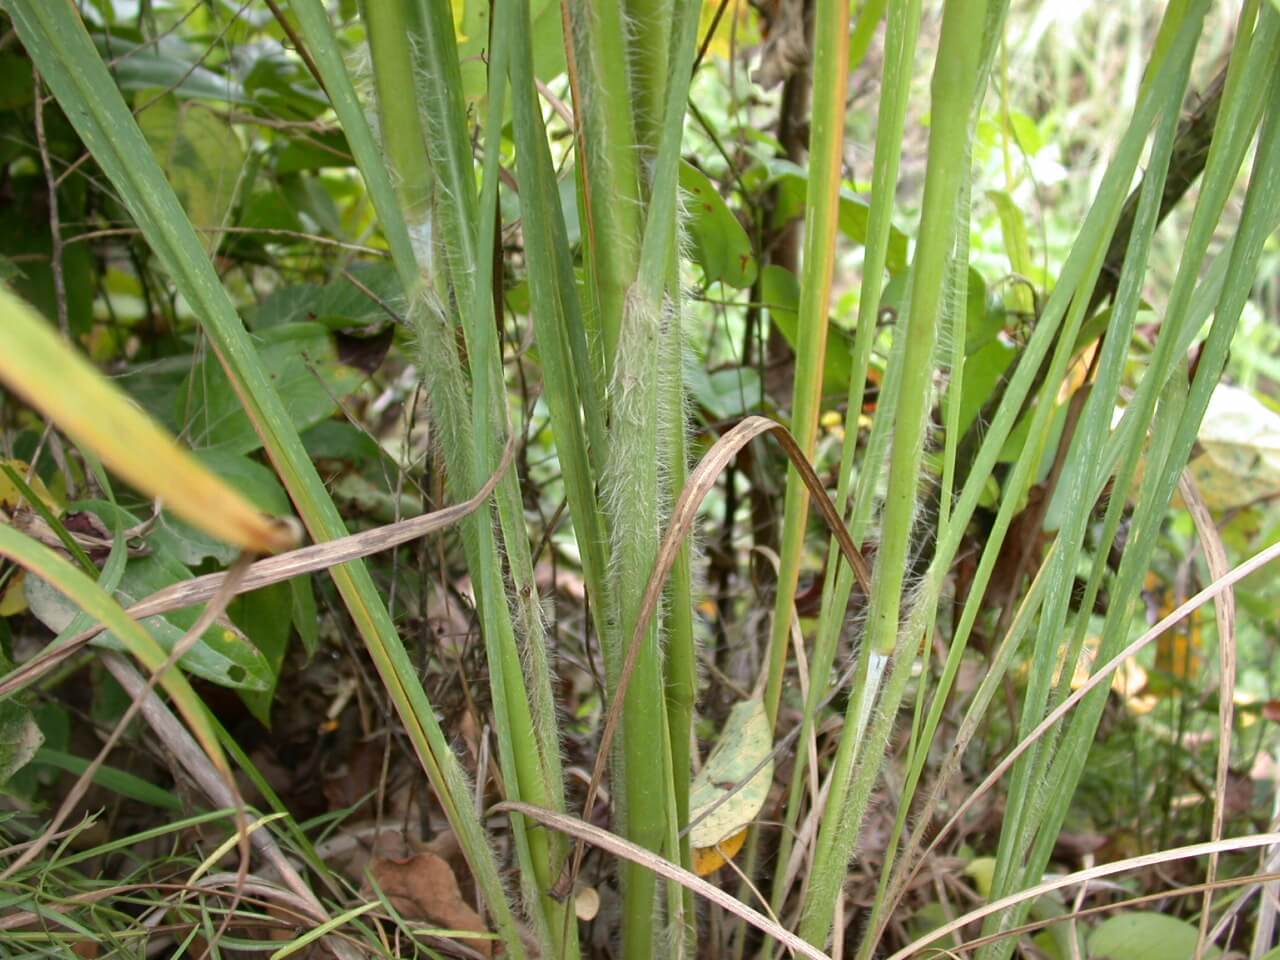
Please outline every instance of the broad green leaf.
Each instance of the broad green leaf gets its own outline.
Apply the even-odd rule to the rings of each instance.
[[[259,363],[285,404],[295,428],[302,431],[326,419],[337,410],[337,401],[354,390],[365,379],[363,374],[338,362],[334,340],[322,323],[289,323],[262,331],[255,337]],[[261,446],[261,440],[216,357],[209,354],[194,370],[186,392],[179,397],[178,422],[189,423],[189,433],[194,443],[232,453],[246,454]]]
[[[965,360],[958,429],[961,437],[965,435],[1017,355],[1017,348],[1003,339],[997,337],[991,339],[986,345]]]
[[[381,469],[385,467],[394,469],[395,463],[371,436],[346,420],[324,420],[304,433],[302,439],[308,453],[314,461],[330,461],[342,464],[348,467]]]
[[[482,101],[487,93],[487,55],[490,34],[489,17],[492,5],[484,0],[463,0],[452,5],[464,95],[468,101]]]
[[[93,40],[101,55],[112,62],[112,74],[121,90],[129,92],[164,90],[179,98],[221,101],[247,105],[250,101],[237,81],[201,65],[197,56],[185,43],[171,36],[163,38],[155,43],[136,44],[117,35],[93,34]]]
[[[274,472],[256,460],[224,450],[199,450],[194,454],[208,469],[238,491],[256,508],[266,515],[285,516],[291,511],[289,501]],[[180,562],[189,567],[196,567],[209,557],[224,565],[230,564],[237,555],[237,550],[166,511],[161,514],[160,527],[173,536],[166,544]]]
[[[197,458],[212,472],[237,489],[252,504],[263,513],[279,516],[287,514],[290,507],[287,495],[272,470],[256,460],[222,451],[203,450],[196,453]]]
[[[378,523],[389,523],[421,513],[423,508],[422,500],[407,490],[397,491],[394,484],[389,484],[384,475],[375,474],[371,477],[362,472],[348,471],[331,484],[331,491],[338,502],[350,505],[354,513],[368,518]]]
[[[256,59],[244,79],[244,92],[263,108],[268,116],[312,120],[329,108],[328,102],[315,88],[315,84],[298,59],[286,57],[282,52],[271,52]]]
[[[808,182],[808,171],[788,161],[775,161],[770,164],[770,181],[776,184],[778,192],[777,202],[774,211],[774,226],[779,227],[803,215]],[[870,212],[869,205],[846,187],[842,187],[839,200],[838,227],[841,234],[857,244],[865,244]],[[885,262],[886,269],[893,275],[906,269],[908,261],[908,237],[897,228],[891,227]]]
[[[245,155],[235,132],[221,117],[197,104],[181,101],[172,94],[166,94],[149,105],[139,118],[139,125],[153,148],[172,186],[193,224],[199,227],[217,227],[223,225],[235,199]],[[219,240],[218,234],[202,234],[202,241],[209,252],[217,248]]]
[[[4,525],[0,525],[0,554],[25,568],[30,575],[29,583],[46,583],[77,606],[85,614],[119,635],[130,653],[149,670],[158,671],[167,662],[167,655],[141,623],[130,618],[108,594],[81,571],[46,547]],[[180,670],[167,670],[160,676],[159,683],[170,696],[204,750],[220,772],[230,777],[227,760],[210,723],[207,711]]]
[[[280,192],[274,189],[258,189],[241,203],[238,213],[236,226],[240,229],[262,231],[256,234],[240,233],[226,238],[223,247],[224,255],[237,255],[251,260],[253,251],[267,245],[302,245],[306,240],[266,232],[284,230],[299,233],[306,233],[306,227],[297,211]]]
[[[1008,115],[1007,120],[1019,147],[1028,157],[1034,157],[1045,145],[1045,138],[1038,125],[1034,119],[1021,111],[1013,110]]]
[[[298,634],[308,657],[314,657],[319,645],[319,617],[312,582],[308,575],[289,580],[291,613],[294,627]]]
[[[693,256],[702,268],[706,284],[722,281],[738,289],[745,289],[754,282],[757,272],[757,262],[745,230],[730,210],[717,189],[704,174],[687,162],[680,162],[679,183],[685,194],[686,219],[685,225],[693,241]]]
[[[790,345],[795,349],[798,335],[798,310],[800,295],[800,282],[791,271],[775,264],[767,264],[761,276],[761,296],[772,323],[776,325]],[[842,330],[829,322],[825,356],[822,392],[825,397],[847,395],[852,369],[852,344]]]
[[[532,22],[532,50],[536,79],[547,82],[564,73],[566,65],[562,12],[559,4],[542,0],[535,0],[531,4]]]
[[[691,785],[690,800],[690,843],[696,848],[710,848],[730,837],[752,822],[763,806],[773,777],[772,740],[763,702],[754,698],[735,705],[726,721],[719,740]],[[763,763],[758,772],[752,772]]]
[[[965,867],[964,874],[973,880],[975,888],[980,896],[986,900],[990,897],[995,867],[995,858],[990,856],[973,858]]]
[[[217,684],[233,688],[261,690],[269,686],[272,678],[270,668],[262,654],[237,631],[215,623],[179,663],[184,670]],[[60,632],[70,625],[78,611],[74,603],[42,579],[29,576],[26,580],[26,594],[31,613],[51,630]],[[182,578],[166,576],[155,568],[145,568],[140,571],[128,570],[114,593],[115,599],[123,606],[128,606]],[[182,637],[196,616],[177,613],[141,621],[152,637],[167,654]],[[96,637],[93,644],[115,650],[125,649],[124,641],[113,632],[107,631]],[[187,621],[180,627],[174,620]]]
[[[1002,306],[987,304],[987,285],[981,274],[971,267],[968,272],[966,314],[966,356],[970,357],[989,344],[1005,328],[1006,314]]]
[[[493,5],[487,0],[455,0],[452,8],[464,94],[468,102],[481,103],[487,95],[487,73],[490,30],[489,18]],[[563,21],[560,5],[546,0],[534,0],[529,4],[531,27],[530,37],[535,77],[545,82],[562,75],[565,70],[565,46],[563,38]]]
[[[1092,960],[1190,960],[1195,954],[1199,932],[1196,926],[1184,920],[1160,913],[1135,911],[1121,913],[1104,920],[1088,937],[1088,957]],[[1210,944],[1201,955],[1209,960],[1222,956],[1222,950]]]
[[[99,786],[125,797],[163,809],[178,810],[183,806],[179,797],[171,791],[161,788],[126,771],[104,764],[94,774],[92,781]],[[69,753],[42,747],[36,751],[31,766],[46,766],[66,771],[79,777],[89,766],[89,761]]]
[[[733,367],[708,373],[702,365],[695,361],[685,364],[685,386],[699,405],[713,418],[723,420],[739,417],[760,406],[763,398],[762,385],[757,371],[750,367]]]
[[[292,593],[289,583],[279,583],[236,598],[228,608],[228,615],[262,654],[269,671],[267,687],[261,690],[243,690],[241,696],[255,717],[265,726],[271,727],[271,711],[276,692],[279,675],[287,653],[293,617]]]
[[[257,690],[268,688],[273,680],[270,665],[261,652],[238,631],[221,624],[213,624],[180,663],[184,669],[211,681],[229,687]],[[174,536],[162,527],[156,527],[147,538],[148,555],[130,558],[113,592],[115,601],[126,607],[161,589],[193,576],[181,562],[173,546]],[[69,626],[79,610],[75,604],[47,582],[34,578],[27,578],[26,593],[32,614],[52,630],[60,633]],[[161,647],[169,651],[195,622],[199,614],[199,609],[186,609],[142,621]],[[124,528],[137,525],[138,518],[105,501],[90,501],[76,505],[97,513],[109,529],[118,521]],[[95,639],[95,644],[114,649],[124,649],[124,639],[108,630]]]
[[[274,146],[275,160],[272,166],[277,174],[284,174],[316,170],[332,167],[349,168],[352,163],[351,149],[342,131],[323,131],[309,134],[305,139],[291,139],[279,142]]]
[[[44,737],[31,711],[25,704],[14,697],[0,701],[0,789],[4,786],[16,772],[28,764],[44,742]],[[0,675],[7,673],[15,666],[0,648]]]
[[[279,288],[248,312],[246,318],[256,330],[308,321],[319,322],[330,328],[353,327],[385,323],[390,319],[384,307],[344,276],[326,285],[302,284]],[[402,305],[401,287],[394,268],[388,264],[374,264],[353,267],[350,273],[384,303],[397,307]]]

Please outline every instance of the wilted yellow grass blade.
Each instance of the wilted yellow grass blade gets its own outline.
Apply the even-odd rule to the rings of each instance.
[[[68,345],[21,300],[0,287],[0,379],[79,444],[93,451],[108,467],[139,490],[163,500],[166,507],[195,526],[228,543],[256,553],[272,553],[295,546],[298,538],[296,524],[262,514],[234,489],[191,457],[166,431]]]

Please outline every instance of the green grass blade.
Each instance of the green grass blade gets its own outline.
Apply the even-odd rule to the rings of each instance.
[[[316,541],[335,539],[347,532],[284,407],[261,367],[251,341],[195,233],[73,7],[25,0],[9,0],[7,5],[24,44],[85,143],[118,191],[149,243],[200,320],[303,521]],[[331,572],[453,827],[512,954],[522,957],[524,949],[462,775],[384,603],[362,563],[349,563]]]
[[[582,194],[584,243],[593,309],[586,314],[593,340],[599,341],[603,381],[612,378],[627,293],[636,275],[643,225],[644,198],[629,65],[626,12],[622,0],[595,0],[591,3],[569,4],[565,42],[569,50],[574,103],[580,129],[576,159]]]
[[[912,266],[910,304],[885,505],[872,587],[866,642],[872,654],[887,655],[897,650],[883,709],[887,714],[897,709],[894,694],[895,675],[905,674],[919,636],[900,630],[902,591],[920,472],[925,422],[931,405],[933,357],[943,290],[957,230],[968,222],[958,223],[957,207],[966,190],[970,134],[985,84],[981,41],[989,10],[985,0],[949,0],[944,7],[941,39],[931,87],[933,119],[918,244]],[[826,943],[837,897],[862,816],[864,802],[861,790],[852,792],[853,805],[847,809],[859,723],[851,708],[832,770],[827,806],[821,824],[800,934],[816,947]],[[870,776],[879,765],[878,739],[866,745]]]
[[[845,3],[819,4],[814,25],[814,54],[809,159],[809,186],[805,197],[803,257],[790,428],[806,457],[813,459],[820,409],[835,253],[842,172],[846,90],[848,83],[851,4]],[[809,493],[794,465],[788,465],[778,580],[774,606],[764,704],[771,730],[776,724],[786,660],[793,607],[808,520]]]
[[[1189,395],[1183,385],[1170,378],[1156,417],[1148,466],[1137,501],[1139,506],[1115,583],[1099,656],[1109,659],[1128,637],[1128,619],[1159,533],[1158,517],[1167,506],[1176,482],[1192,451],[1201,418],[1225,364],[1226,354],[1243,305],[1251,289],[1263,248],[1280,215],[1280,181],[1276,175],[1280,156],[1280,120],[1275,107],[1280,90],[1277,40],[1280,36],[1280,14],[1263,4],[1251,51],[1246,26],[1237,41],[1240,70],[1236,98],[1224,100],[1186,250],[1173,290],[1186,305],[1202,259],[1244,155],[1251,123],[1264,103],[1269,107],[1213,324],[1203,348]],[[1056,754],[1046,781],[1052,795],[1070,797],[1082,771],[1105,698],[1091,694],[1078,708]],[[1023,882],[1047,861],[1065,814],[1065,804],[1049,804],[1029,821],[1037,828],[1019,879]],[[1181,309],[1171,296],[1169,343],[1177,340]],[[1126,463],[1116,481],[1127,487],[1133,463]],[[1185,375],[1185,366],[1180,357],[1173,371]]]
[[[467,173],[470,177],[469,138],[459,99],[444,88],[458,68],[451,19],[444,36],[438,10],[408,3],[368,5],[365,16],[391,21],[388,31],[421,35],[420,43],[386,48],[402,62],[385,77],[415,77],[413,105],[428,145],[427,155],[441,182],[425,222],[433,225],[429,244],[414,243],[421,271],[430,273],[440,251],[444,267],[430,276],[435,290],[422,285],[411,293],[410,315],[417,327],[424,375],[448,469],[449,488],[459,494],[475,485],[495,455],[503,385],[487,285],[478,288],[473,270],[460,267],[475,255],[477,212],[474,182],[460,184],[461,150],[465,145]],[[467,519],[462,529],[464,547],[475,586],[495,711],[500,764],[510,792],[540,804],[558,805],[560,786],[547,672],[532,656],[530,672],[538,710],[531,706],[491,515],[486,507]],[[499,483],[499,516],[505,537],[521,629],[528,650],[542,654],[541,626],[516,478],[510,473]],[[554,882],[557,858],[544,831],[526,832],[522,821],[513,817],[517,854],[525,872],[543,892]],[[456,347],[455,327],[443,305],[452,302],[460,307],[468,349],[471,384]],[[387,161],[397,180],[403,167],[424,161],[412,144],[401,154],[388,154]],[[378,103],[406,100],[403,84],[376,87]],[[542,936],[555,936],[564,925],[554,920],[538,924]],[[490,98],[490,110],[502,111],[502,86]],[[563,906],[544,899],[543,907],[558,917]],[[430,69],[420,61],[430,53]]]
[[[139,777],[103,763],[91,777],[94,783],[121,796],[166,810],[182,810],[182,802],[176,794]],[[61,751],[43,747],[37,750],[31,762],[63,770],[79,777],[90,767],[90,761],[78,756]]]
[[[378,216],[380,227],[390,246],[393,260],[407,296],[416,290],[420,282],[416,258],[404,214],[399,207],[395,190],[380,148],[373,134],[346,66],[342,51],[321,0],[291,0],[290,5],[297,18],[309,52],[316,63],[327,94],[337,116]],[[420,170],[429,169],[424,161]]]
[[[843,517],[847,511],[855,480],[854,464],[872,343],[878,321],[907,106],[913,74],[912,67],[921,18],[921,0],[912,0],[892,6],[885,33],[885,61],[879,109],[867,239],[853,353],[853,367],[849,387],[836,505]],[[826,694],[854,580],[852,569],[839,561],[839,547],[834,542],[829,549],[819,623],[810,660],[810,687],[798,743],[807,743],[816,719],[818,706]],[[778,862],[788,862],[804,790],[808,751],[798,750],[795,755],[796,772],[791,782],[784,828],[779,839]],[[869,4],[861,11],[853,42],[856,50],[858,37],[872,32],[862,25],[871,17],[880,18],[875,4]],[[782,908],[785,872],[776,872],[770,902],[775,913]],[[870,452],[862,465],[863,476],[879,475]],[[855,542],[861,545],[862,532],[856,520],[850,527]]]
[[[514,54],[511,61],[512,115],[532,316],[540,355],[545,399],[549,410],[570,509],[598,635],[604,636],[609,629],[609,596],[605,588],[609,561],[607,554],[607,520],[596,498],[598,477],[589,453],[585,417],[592,404],[578,375],[579,368],[574,362],[574,328],[581,330],[580,306],[571,268],[571,255],[534,78],[528,0],[503,0],[500,29],[511,29]]]

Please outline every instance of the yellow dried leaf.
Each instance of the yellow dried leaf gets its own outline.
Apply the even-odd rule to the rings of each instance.
[[[22,301],[0,287],[0,379],[78,443],[96,453],[107,466],[139,490],[162,500],[166,507],[195,526],[228,543],[256,553],[272,553],[292,547],[297,541],[296,526],[260,513],[241,494],[190,456],[166,431],[65,342]]]
[[[737,833],[709,848],[693,848],[692,853],[693,870],[700,876],[707,876],[718,870],[736,855],[743,845],[749,828],[744,827]]]

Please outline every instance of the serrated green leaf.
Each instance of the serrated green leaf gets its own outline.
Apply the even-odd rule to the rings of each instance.
[[[244,153],[238,138],[230,124],[214,113],[196,104],[182,101],[172,94],[166,94],[150,104],[139,117],[139,125],[151,145],[183,207],[194,224],[201,227],[217,227],[223,224],[234,201],[244,161]],[[215,250],[219,242],[218,234],[206,233],[201,236],[206,250]]]
[[[792,272],[776,264],[767,264],[761,276],[761,296],[772,323],[776,325],[790,345],[795,349],[798,337],[798,311],[800,296],[800,282]],[[829,321],[829,325],[824,363],[822,392],[824,397],[847,395],[853,364],[851,343],[843,331]]]
[[[292,323],[265,330],[255,337],[258,361],[288,409],[290,418],[297,430],[304,430],[326,419],[337,410],[337,401],[351,392],[365,379],[363,374],[338,362],[335,344],[328,330],[320,323]],[[189,423],[189,434],[196,444],[233,453],[247,454],[262,445],[260,439],[216,356],[208,356],[194,369],[188,391],[179,395],[179,421]],[[184,417],[184,411],[191,411],[191,417]]]
[[[693,242],[693,256],[702,269],[707,284],[720,281],[739,289],[750,287],[757,275],[757,263],[748,235],[721,196],[718,190],[704,174],[686,162],[680,162],[679,186],[685,194],[686,227]]]

